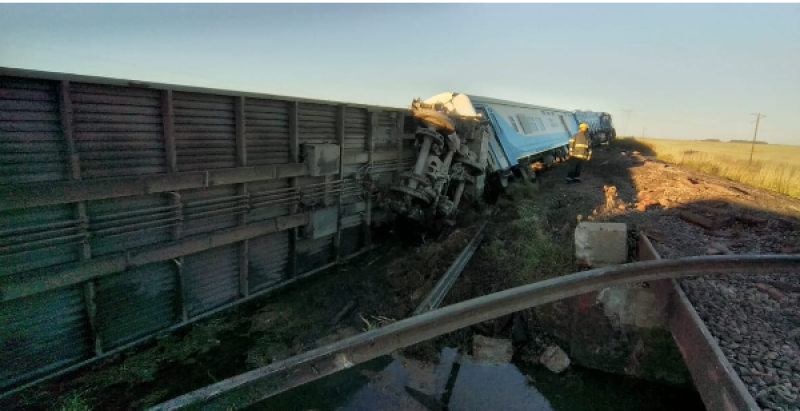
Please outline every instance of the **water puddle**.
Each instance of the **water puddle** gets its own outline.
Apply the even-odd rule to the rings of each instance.
[[[383,357],[303,386],[248,408],[252,411],[270,410],[317,411],[337,410],[346,411],[375,410],[442,411],[493,410],[524,411],[569,411],[642,410],[653,411],[681,409],[685,411],[704,409],[697,394],[692,391],[634,380],[608,374],[573,368],[564,374],[556,375],[541,367],[519,367],[513,363],[497,364],[478,362],[468,355],[460,354],[454,349],[443,349],[439,364],[431,364],[399,356]]]

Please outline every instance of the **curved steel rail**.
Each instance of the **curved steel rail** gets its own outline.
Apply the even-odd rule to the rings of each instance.
[[[787,269],[800,270],[800,255],[726,255],[640,262],[595,269],[502,291],[442,308],[409,318],[372,331],[360,334],[230,378],[155,406],[151,410],[197,409],[210,410],[225,410],[242,408],[290,389],[411,345],[484,321],[536,306],[621,284],[709,274],[760,274]]]
[[[474,254],[484,237],[484,230],[488,223],[488,219],[482,222],[473,238],[457,257],[436,285],[414,312],[413,315],[418,315],[437,308],[442,302]]]

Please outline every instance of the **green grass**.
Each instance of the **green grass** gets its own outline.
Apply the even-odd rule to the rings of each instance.
[[[562,244],[555,242],[549,232],[545,213],[537,207],[535,197],[539,191],[534,184],[522,183],[509,188],[508,197],[504,198],[501,207],[513,207],[508,223],[503,225],[502,235],[497,235],[481,248],[479,260],[502,284],[498,284],[498,290],[526,284],[571,273],[575,267],[572,243]]]
[[[85,399],[80,394],[76,393],[71,393],[65,397],[58,403],[54,409],[54,411],[91,411],[93,408],[90,407]]]
[[[752,186],[769,190],[800,199],[800,147],[794,146],[756,145],[753,161],[749,161],[750,145],[741,143],[728,143],[695,141],[620,138],[613,143],[614,147],[629,150],[637,150],[647,155],[654,155],[660,160],[726,178]]]

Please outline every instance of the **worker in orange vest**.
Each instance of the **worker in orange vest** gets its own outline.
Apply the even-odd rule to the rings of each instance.
[[[572,137],[569,142],[569,159],[567,179],[567,183],[580,183],[580,175],[585,163],[586,162],[590,161],[592,153],[589,137],[587,135],[589,126],[584,123],[579,125],[579,132]]]

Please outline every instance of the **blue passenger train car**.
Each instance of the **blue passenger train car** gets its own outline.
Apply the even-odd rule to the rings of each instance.
[[[568,155],[568,143],[571,136],[578,132],[578,123],[572,111],[479,96],[456,93],[443,93],[425,100],[426,103],[443,103],[462,115],[480,115],[488,120],[490,124],[488,143],[488,153],[486,157],[487,175],[492,181],[504,187],[509,177],[513,176],[533,178],[532,168],[549,165]]]
[[[588,135],[593,146],[599,145],[605,143],[609,143],[614,140],[616,136],[616,132],[612,122],[612,118],[609,113],[601,112],[575,110],[574,116],[579,123],[586,123],[589,127],[589,131]]]

